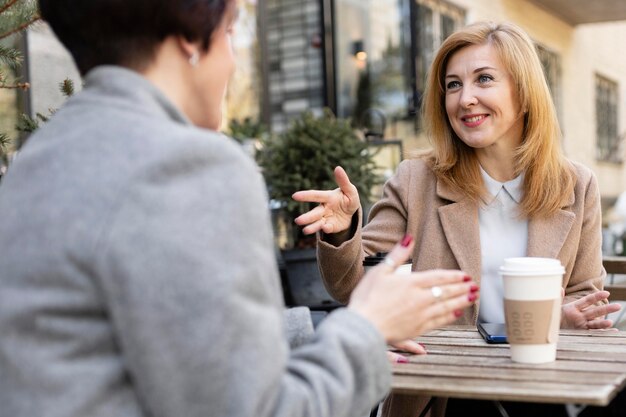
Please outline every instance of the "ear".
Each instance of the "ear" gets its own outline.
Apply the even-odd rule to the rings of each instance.
[[[182,52],[187,58],[187,59],[191,60],[195,57],[199,57],[201,50],[200,44],[197,41],[193,42],[188,40],[182,36],[176,36],[177,42]]]

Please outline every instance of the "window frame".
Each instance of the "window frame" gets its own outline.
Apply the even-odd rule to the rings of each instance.
[[[618,164],[622,164],[624,160],[623,155],[623,145],[625,137],[619,133],[619,112],[620,96],[619,83],[606,76],[596,72],[594,77],[595,97],[596,144],[596,161]]]

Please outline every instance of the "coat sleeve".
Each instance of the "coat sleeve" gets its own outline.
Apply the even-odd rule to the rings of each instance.
[[[238,417],[291,416],[332,417],[364,415],[383,397],[390,385],[390,367],[385,356],[386,344],[374,326],[358,314],[344,309],[334,312],[321,323],[315,334],[293,350],[289,350],[283,317],[283,306],[264,189],[256,168],[233,148],[168,152],[164,159],[139,171],[108,222],[110,226],[99,242],[97,268],[103,294],[128,371],[128,376],[147,415],[196,417],[209,415]]]
[[[322,277],[325,285],[330,294],[339,301],[345,303],[349,300],[350,295],[364,274],[363,263],[364,257],[379,252],[389,252],[398,241],[406,234],[408,213],[407,208],[408,191],[410,187],[411,170],[409,161],[403,161],[400,165],[396,174],[384,184],[382,198],[371,207],[367,224],[362,228],[362,209],[360,208],[353,220],[353,233],[348,240],[336,247],[322,239],[318,239],[318,261]]]
[[[580,195],[585,200],[580,214],[582,218],[582,224],[579,243],[577,248],[575,261],[569,281],[565,289],[565,303],[582,297],[588,294],[602,289],[606,275],[602,262],[602,231],[601,216],[600,195],[596,177],[590,170],[585,169],[588,180],[584,182]],[[579,170],[579,182],[581,176]]]

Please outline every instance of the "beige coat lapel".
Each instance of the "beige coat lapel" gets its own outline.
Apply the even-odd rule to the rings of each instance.
[[[441,181],[437,181],[437,195],[442,198],[453,202],[438,208],[439,217],[443,228],[446,239],[461,269],[477,280],[480,277],[481,267],[480,235],[479,235],[478,212],[477,204],[466,198],[460,193],[454,190]]]
[[[566,240],[575,219],[575,214],[571,211],[561,209],[552,216],[544,218],[534,218],[529,221],[528,230],[528,235],[527,256],[557,258]],[[574,194],[572,192],[565,208],[574,205]]]

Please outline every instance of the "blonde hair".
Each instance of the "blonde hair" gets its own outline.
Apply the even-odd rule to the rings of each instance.
[[[477,159],[474,150],[461,141],[452,129],[445,110],[445,74],[448,61],[459,50],[471,45],[491,44],[514,81],[521,107],[525,112],[522,142],[515,152],[515,170],[517,174],[524,172],[524,195],[521,205],[521,216],[526,217],[550,215],[560,209],[573,189],[573,175],[571,166],[562,154],[560,146],[561,134],[554,106],[535,47],[528,35],[518,27],[509,23],[480,22],[468,26],[454,33],[443,42],[432,63],[422,105],[422,113],[426,132],[433,147],[427,159],[438,177],[476,202],[485,191]]]

